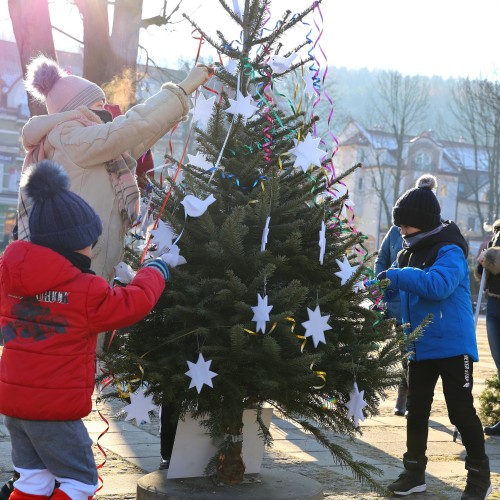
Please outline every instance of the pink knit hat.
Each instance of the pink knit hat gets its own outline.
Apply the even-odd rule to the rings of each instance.
[[[89,106],[101,99],[105,99],[105,95],[102,89],[97,85],[83,78],[73,75],[69,75],[54,61],[44,56],[40,55],[31,61],[27,68],[26,78],[24,83],[27,90],[34,98],[45,104],[49,114],[76,109],[78,106]]]

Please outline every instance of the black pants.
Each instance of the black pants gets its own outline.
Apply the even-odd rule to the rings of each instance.
[[[473,383],[473,363],[468,354],[449,358],[420,361],[409,361],[408,381],[409,387],[407,405],[408,412],[407,423],[407,458],[418,458],[424,456],[427,448],[428,426],[435,386],[440,375],[442,381],[444,395],[451,423],[457,427],[469,457],[475,459],[482,459],[486,456],[482,425],[476,413],[473,403],[472,389]]]
[[[179,416],[179,412],[174,404],[161,404],[160,431],[160,447],[161,457],[166,460],[167,459],[170,461],[174,444]]]

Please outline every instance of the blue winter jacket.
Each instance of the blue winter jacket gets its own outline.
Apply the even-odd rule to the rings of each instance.
[[[389,269],[396,260],[398,252],[402,249],[402,244],[403,242],[400,230],[397,226],[392,226],[387,233],[384,238],[375,261],[375,274],[377,275],[381,272]],[[387,314],[389,318],[394,318],[400,323],[402,322],[401,317],[401,302],[399,292],[385,293],[385,298],[387,305]]]
[[[419,361],[430,359],[439,359],[468,354],[474,361],[478,361],[478,354],[470,289],[469,268],[464,250],[456,244],[445,244],[439,248],[433,264],[422,268],[412,267],[394,268],[387,271],[387,277],[390,281],[389,289],[400,290],[403,323],[411,324],[411,331],[419,326],[429,312],[433,316],[431,322],[426,326],[422,335],[408,347],[410,358]],[[444,237],[450,232],[446,228],[442,231]],[[459,232],[458,228],[452,223],[455,229]]]

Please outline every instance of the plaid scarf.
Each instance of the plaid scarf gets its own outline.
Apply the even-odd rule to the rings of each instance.
[[[136,161],[131,157],[129,153],[124,153],[106,164],[106,169],[110,177],[115,196],[118,201],[119,208],[123,223],[123,228],[125,232],[133,225],[139,213],[139,191],[135,176]]]
[[[128,231],[135,221],[139,213],[139,191],[135,176],[136,162],[129,153],[125,152],[118,157],[106,163],[106,169],[109,175],[114,194],[118,202],[118,206],[122,220],[124,232]],[[31,207],[31,202],[22,186],[19,191],[18,206],[18,240],[29,240],[29,225],[28,214]],[[33,164],[45,159],[44,144],[44,138],[39,144],[28,152],[24,161],[22,171],[23,176],[26,169]],[[86,126],[94,125],[96,123],[82,118],[80,122]]]

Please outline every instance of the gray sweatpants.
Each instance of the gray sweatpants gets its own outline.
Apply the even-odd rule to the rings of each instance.
[[[16,487],[26,493],[37,494],[26,489],[37,488],[29,480],[23,491],[23,474],[30,477],[30,471],[36,472],[45,470],[61,483],[61,490],[80,490],[83,496],[88,489],[87,496],[94,493],[98,483],[97,470],[92,450],[92,442],[84,425],[81,420],[69,421],[36,421],[5,417],[5,423],[10,434],[12,446],[12,459],[15,469],[21,473],[21,477],[16,483]],[[27,476],[25,480],[31,479]]]

